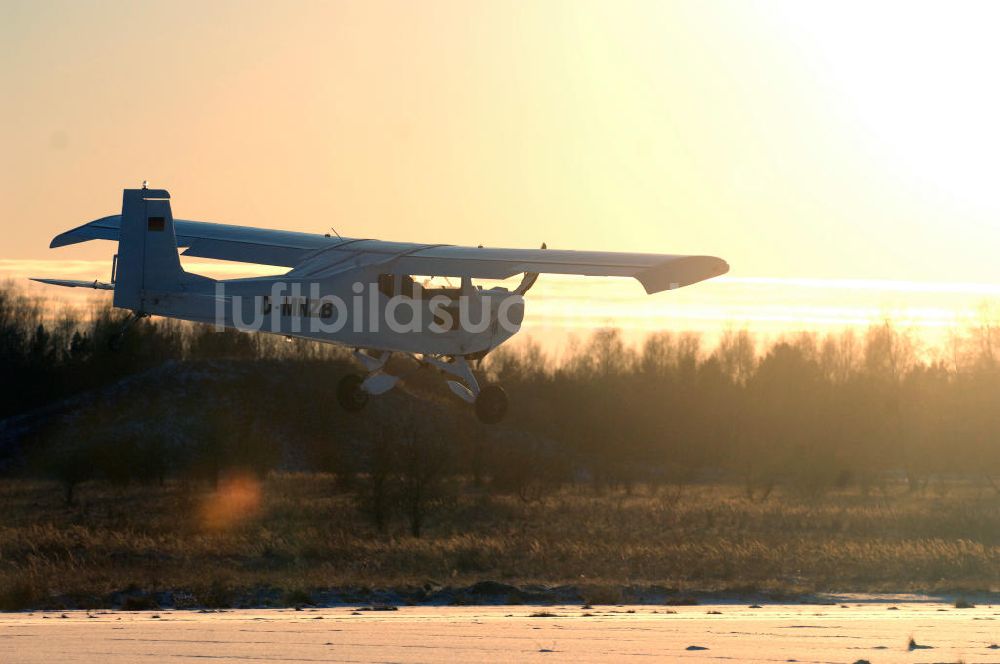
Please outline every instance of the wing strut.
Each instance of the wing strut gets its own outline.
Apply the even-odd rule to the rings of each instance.
[[[533,287],[539,276],[539,272],[525,272],[521,282],[514,292],[522,297]],[[544,241],[540,248],[543,250],[547,249],[547,245]]]

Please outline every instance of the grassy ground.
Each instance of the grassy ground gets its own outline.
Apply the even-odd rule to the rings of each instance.
[[[331,476],[282,474],[261,484],[249,479],[223,483],[217,492],[199,483],[168,482],[166,486],[117,489],[92,483],[81,487],[76,506],[65,506],[57,484],[7,479],[0,484],[0,608],[41,605],[58,596],[101,605],[112,592],[128,589],[184,591],[193,603],[208,604],[234,589],[273,587],[285,597],[302,597],[318,588],[465,585],[488,579],[514,584],[571,584],[613,596],[626,586],[656,585],[690,591],[970,591],[1000,589],[1000,498],[993,491],[964,484],[913,494],[900,485],[869,496],[850,490],[816,498],[777,491],[759,502],[747,499],[739,487],[723,485],[687,487],[681,495],[649,489],[596,495],[588,488],[566,489],[535,502],[466,490],[454,503],[431,514],[423,538],[407,537],[404,522],[393,522],[387,535],[377,533],[359,509],[355,496],[337,491]]]

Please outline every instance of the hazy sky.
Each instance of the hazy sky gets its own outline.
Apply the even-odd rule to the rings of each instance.
[[[767,297],[779,303],[789,279],[861,280],[838,291],[838,305],[850,310],[858,282],[878,291],[880,280],[986,285],[1000,283],[995,254],[1000,244],[1000,90],[996,83],[1000,4],[841,2],[355,2],[0,2],[0,214],[4,259],[106,259],[114,249],[105,242],[49,252],[47,242],[61,230],[119,210],[122,188],[145,180],[171,191],[178,217],[321,232],[333,225],[345,236],[447,243],[572,248],[715,254],[730,261],[733,278],[774,279]],[[742,320],[750,297],[730,303],[717,295],[733,283],[701,287],[712,300],[712,318]],[[666,293],[646,302],[669,310],[674,294]],[[638,284],[627,284],[629,298],[642,291]]]

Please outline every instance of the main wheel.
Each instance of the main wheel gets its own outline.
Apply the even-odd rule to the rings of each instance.
[[[474,404],[476,415],[481,422],[488,424],[495,424],[501,421],[504,417],[508,408],[508,399],[506,394],[502,387],[498,385],[486,385],[480,392]]]
[[[361,387],[363,380],[361,377],[355,374],[347,374],[339,381],[337,389],[337,398],[340,405],[343,409],[349,412],[358,412],[362,410],[367,403],[369,396]]]

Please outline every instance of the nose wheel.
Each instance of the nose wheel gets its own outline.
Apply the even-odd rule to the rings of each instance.
[[[368,402],[369,394],[361,388],[363,378],[355,374],[349,374],[341,378],[338,384],[337,391],[337,396],[338,402],[343,409],[349,412],[360,412]]]
[[[474,403],[474,407],[477,418],[482,422],[486,424],[495,424],[501,421],[504,417],[508,409],[508,398],[503,388],[498,385],[493,384],[485,386],[481,389]]]

